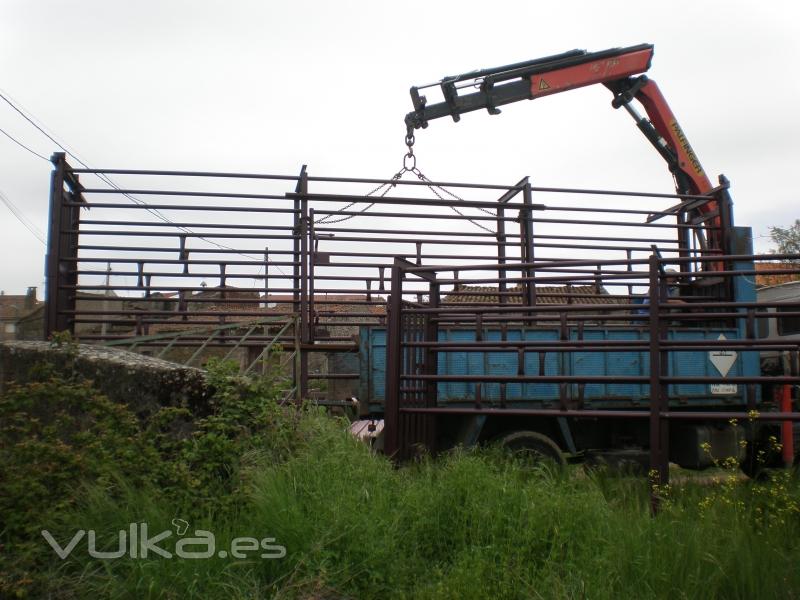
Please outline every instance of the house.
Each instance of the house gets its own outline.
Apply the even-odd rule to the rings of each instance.
[[[800,271],[793,273],[780,274],[764,273],[757,273],[755,280],[757,288],[773,286],[800,280]],[[773,270],[793,269],[800,270],[800,264],[792,262],[757,262],[754,269],[758,272]]]
[[[36,297],[37,287],[29,287],[26,294],[22,295],[10,295],[0,291],[0,341],[9,341],[18,339],[18,322],[37,310],[42,304]]]

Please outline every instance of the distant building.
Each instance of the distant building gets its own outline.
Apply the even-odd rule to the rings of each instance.
[[[34,310],[19,319],[16,324],[16,340],[29,340],[40,341],[44,339],[44,319],[45,303],[40,303]]]
[[[757,273],[755,281],[758,288],[778,285],[800,280],[800,273],[773,274]],[[760,272],[771,270],[792,269],[799,269],[800,265],[790,262],[757,262],[755,265],[755,271]]]
[[[26,318],[37,310],[42,304],[36,297],[37,291],[37,287],[29,287],[26,294],[22,295],[10,295],[0,291],[0,341],[8,341],[20,339],[18,335],[18,324],[20,320]]]

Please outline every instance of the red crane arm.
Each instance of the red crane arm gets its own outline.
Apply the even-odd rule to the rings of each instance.
[[[689,183],[689,189],[684,193],[700,195],[709,193],[714,187],[708,178],[701,164],[673,113],[655,81],[647,80],[636,95],[636,99],[642,104],[653,126],[675,154],[678,168],[687,175]]]
[[[567,66],[559,67],[555,61],[551,66],[530,74],[530,98],[532,99],[590,85],[623,79],[649,70],[653,52],[653,46],[642,46],[621,50],[616,53],[609,51],[582,55],[580,62],[572,61]]]
[[[653,45],[642,45],[590,53],[580,49],[557,55],[501,67],[476,71],[453,77],[447,77],[434,84],[410,88],[415,110],[406,115],[407,139],[412,144],[414,129],[427,127],[428,121],[448,115],[458,122],[462,113],[485,109],[491,114],[499,114],[499,106],[526,99],[534,99],[589,85],[603,84],[615,94],[612,104],[615,108],[624,107],[634,118],[639,128],[666,161],[674,177],[677,193],[687,195],[706,195],[714,189],[691,146],[656,83],[642,74],[649,69],[653,54]],[[721,249],[720,221],[716,199],[710,198],[707,202],[695,203],[690,213],[703,218],[709,234],[707,242],[701,238],[702,243],[714,249]],[[441,87],[444,102],[429,105],[419,90],[435,86]],[[642,117],[630,103],[635,98],[644,108],[648,118]],[[460,94],[459,90],[474,90],[477,86],[478,90]]]

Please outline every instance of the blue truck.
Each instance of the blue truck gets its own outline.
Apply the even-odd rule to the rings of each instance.
[[[405,459],[424,449],[431,452],[494,441],[511,449],[562,462],[570,458],[595,458],[610,463],[650,464],[665,480],[669,460],[685,468],[702,469],[730,456],[752,475],[765,463],[775,425],[761,424],[759,413],[772,408],[771,399],[763,396],[757,327],[758,319],[750,229],[734,227],[727,179],[720,177],[720,186],[713,186],[656,83],[642,74],[650,68],[653,45],[642,45],[591,53],[581,50],[443,79],[438,83],[443,100],[432,104],[419,91],[436,85],[410,88],[414,110],[406,115],[408,156],[413,157],[414,131],[445,115],[458,122],[463,113],[484,109],[496,116],[500,105],[602,83],[613,95],[612,107],[625,109],[667,164],[675,182],[679,205],[647,218],[647,224],[669,215],[676,217],[679,254],[665,261],[654,244],[642,286],[628,285],[627,294],[608,294],[594,277],[599,300],[567,291],[592,279],[581,267],[605,268],[577,262],[560,278],[550,276],[560,265],[536,262],[531,214],[520,211],[521,240],[517,305],[510,304],[507,260],[482,269],[496,269],[494,297],[459,307],[456,298],[469,282],[442,278],[443,267],[426,269],[397,259],[393,273],[387,326],[361,326],[357,364],[360,380],[358,393],[365,415],[383,422],[384,450]],[[567,284],[560,301],[549,305],[538,302],[541,280]],[[404,280],[423,279],[428,287],[415,303],[404,295]],[[641,267],[631,262],[607,266],[612,283]],[[680,298],[672,298],[669,265],[680,273]],[[634,108],[634,99],[645,109],[646,118]]]
[[[435,452],[458,446],[494,443],[560,462],[577,459],[646,466],[651,442],[651,425],[647,414],[651,404],[652,313],[641,298],[602,294],[589,305],[584,298],[552,302],[525,311],[521,304],[458,304],[458,292],[436,302],[402,303],[404,315],[417,317],[417,326],[393,333],[387,325],[361,326],[359,333],[359,350],[349,366],[360,373],[357,396],[368,419],[398,430],[398,447],[390,452],[413,453],[413,445]],[[686,416],[670,425],[666,453],[669,461],[689,469],[703,469],[731,456],[747,469],[775,429],[742,420],[724,418],[726,414],[770,410],[762,395],[760,356],[754,334],[752,305],[756,299],[752,262],[729,262],[728,277],[713,276],[726,282],[713,286],[703,285],[711,276],[698,271],[690,276],[679,305],[662,296],[658,337],[659,381],[663,412],[681,412]],[[738,247],[749,245],[749,228],[734,228]],[[400,356],[387,347],[393,335],[402,337]],[[490,320],[498,309],[503,316],[501,324]],[[457,314],[462,323],[444,323]]]
[[[527,448],[562,463],[570,457],[598,458],[607,462],[646,462],[649,432],[647,420],[601,418],[597,416],[560,416],[560,383],[508,383],[488,382],[482,385],[480,405],[487,413],[474,409],[480,385],[466,380],[437,383],[436,406],[465,411],[439,416],[441,436],[436,442],[436,450],[494,442],[515,448]],[[550,380],[565,376],[614,378],[647,377],[650,368],[648,352],[629,350],[613,354],[586,350],[565,353],[536,351],[525,352],[523,374],[535,379],[541,374]],[[684,424],[672,430],[670,460],[686,468],[701,469],[712,466],[716,460],[732,456],[745,461],[745,430],[726,422]],[[387,328],[363,326],[360,333],[360,368],[359,401],[368,407],[367,418],[385,418]],[[649,383],[568,383],[565,392],[566,405],[586,410],[631,411],[648,409],[650,398]],[[682,409],[705,410],[746,409],[753,404],[761,406],[760,393],[754,403],[748,402],[746,385],[685,383],[668,385],[669,406]],[[678,377],[720,377],[714,356],[721,354],[735,357],[725,372],[726,377],[754,377],[760,374],[757,352],[711,352],[705,349],[670,353],[668,375]],[[463,376],[508,376],[518,374],[518,357],[500,352],[460,351],[439,355],[437,373],[456,378]],[[668,338],[673,341],[742,340],[739,328],[701,327],[671,330]],[[608,327],[583,330],[583,341],[648,341],[648,332],[643,328]],[[507,329],[505,339],[533,342],[558,341],[560,330],[544,328]],[[475,330],[454,329],[439,332],[438,341],[469,343],[477,341]],[[553,409],[553,414],[523,416],[513,409]],[[487,329],[482,338],[488,342],[501,340],[500,329]],[[577,327],[571,327],[568,339],[578,340]]]

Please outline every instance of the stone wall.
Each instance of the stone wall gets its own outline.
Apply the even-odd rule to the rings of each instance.
[[[31,341],[0,342],[0,393],[11,382],[28,383],[39,379],[44,368],[63,376],[77,375],[93,382],[96,387],[114,401],[126,404],[141,417],[146,417],[163,406],[180,406],[189,408],[194,414],[201,416],[208,413],[208,400],[213,391],[207,383],[204,371],[174,363],[126,351],[85,344],[67,344],[53,347],[49,342]]]

